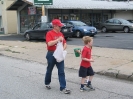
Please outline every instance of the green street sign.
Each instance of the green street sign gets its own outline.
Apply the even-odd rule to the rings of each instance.
[[[34,0],[34,5],[52,5],[53,4],[53,0]]]

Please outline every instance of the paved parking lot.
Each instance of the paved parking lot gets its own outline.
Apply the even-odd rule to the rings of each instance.
[[[92,46],[99,47],[111,48],[126,49],[131,49],[132,51],[133,47],[133,33],[101,33],[97,34],[94,38],[94,45]],[[82,38],[72,38],[68,39],[68,44],[73,45],[81,45],[79,46],[83,45],[83,43],[81,39]]]
[[[111,48],[126,49],[131,49],[132,51],[133,47],[133,33],[98,33],[94,38],[94,46],[97,47]],[[1,36],[0,34],[0,40],[15,41],[25,41],[24,37],[21,35],[13,35],[11,36],[7,35]],[[71,45],[77,45],[81,46],[83,45],[82,38],[69,38],[67,41],[68,44]],[[45,40],[33,40],[30,42],[45,42]]]

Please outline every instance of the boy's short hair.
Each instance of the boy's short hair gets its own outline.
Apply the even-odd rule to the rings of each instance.
[[[87,43],[92,41],[92,37],[88,36],[84,36],[83,38],[84,44],[89,44]]]

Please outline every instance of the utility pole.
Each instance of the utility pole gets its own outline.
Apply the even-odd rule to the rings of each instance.
[[[45,16],[45,8],[43,4],[42,7],[42,16]]]

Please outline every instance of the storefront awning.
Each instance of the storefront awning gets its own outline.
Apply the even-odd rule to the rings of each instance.
[[[24,4],[26,3],[30,5],[32,5],[34,4],[26,0],[17,0],[13,2],[7,9],[8,10],[16,10]]]

